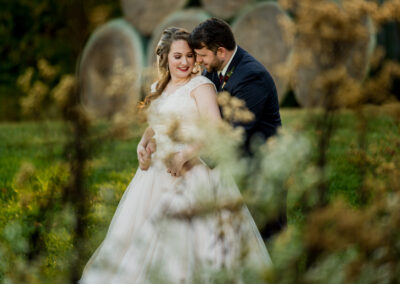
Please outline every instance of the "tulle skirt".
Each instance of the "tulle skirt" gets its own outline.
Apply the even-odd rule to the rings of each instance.
[[[240,283],[241,272],[246,269],[259,270],[267,268],[271,265],[270,257],[253,219],[245,205],[234,206],[240,198],[240,192],[231,178],[222,175],[218,168],[211,170],[201,162],[180,177],[172,177],[162,162],[156,160],[146,172],[139,169],[127,188],[119,204],[104,240],[86,264],[80,283],[191,283],[195,282],[206,283],[218,272],[223,270],[229,273],[235,273]]]

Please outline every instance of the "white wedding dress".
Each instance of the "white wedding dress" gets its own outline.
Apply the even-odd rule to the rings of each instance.
[[[231,178],[223,177],[218,168],[211,170],[203,163],[198,163],[181,177],[172,177],[167,171],[166,167],[162,161],[168,153],[179,151],[184,145],[174,143],[167,134],[172,118],[178,117],[182,123],[181,127],[183,132],[195,131],[195,121],[199,116],[195,101],[190,92],[202,84],[213,84],[204,76],[197,76],[171,94],[164,93],[150,105],[148,118],[149,123],[155,132],[157,151],[153,154],[151,167],[146,171],[138,170],[122,197],[112,221],[105,239],[86,265],[80,283],[119,283],[210,283],[214,274],[222,269],[227,273],[231,273],[238,283],[247,282],[241,278],[241,272],[247,268],[254,269],[265,269],[271,265],[270,257],[253,219],[245,206],[236,211],[220,210],[192,218],[172,218],[171,214],[189,211],[207,202],[240,197],[239,191]]]

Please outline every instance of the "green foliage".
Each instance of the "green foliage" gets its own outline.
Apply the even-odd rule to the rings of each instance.
[[[0,58],[2,63],[0,67],[0,120],[14,120],[22,118],[18,100],[24,93],[16,87],[17,78],[29,67],[36,66],[39,59],[45,59],[58,68],[59,74],[69,74],[74,73],[78,57],[83,48],[83,46],[90,34],[96,27],[109,18],[116,17],[121,15],[119,2],[110,0],[99,1],[91,0],[87,1],[69,0],[56,1],[52,0],[18,0],[12,1],[0,0],[0,36],[2,40],[0,47]],[[99,17],[97,16],[100,9],[105,12]],[[55,87],[51,83],[49,87]]]
[[[400,144],[399,125],[399,104],[382,107],[365,107],[356,111],[342,111],[334,115],[335,129],[329,142],[326,166],[328,190],[328,203],[307,211],[305,202],[309,201],[309,195],[313,192],[312,188],[297,187],[296,182],[301,181],[301,176],[311,175],[306,171],[300,171],[300,178],[295,174],[289,185],[289,207],[290,223],[289,228],[276,239],[271,256],[275,260],[274,283],[395,283],[398,278],[398,265],[397,250],[399,237],[398,226],[398,204],[400,172],[399,170],[400,156],[397,149]],[[305,125],[300,119],[303,113],[292,112],[293,119],[290,124],[307,132],[312,141],[317,142],[321,133],[313,132],[313,127],[303,127],[317,120],[319,115],[315,113],[309,116]],[[316,159],[319,155],[316,142],[313,147]],[[300,189],[307,194],[295,193]],[[289,117],[284,115],[284,119]]]
[[[0,205],[0,253],[2,261],[0,267],[0,281],[11,281],[11,283],[63,283],[67,281],[70,266],[74,261],[76,252],[72,242],[75,228],[75,208],[65,203],[64,189],[68,186],[71,174],[66,160],[69,154],[64,146],[68,140],[68,128],[60,122],[41,122],[43,123],[5,124],[0,125],[0,188],[1,192]],[[92,197],[90,204],[91,208],[88,215],[90,240],[84,253],[87,259],[103,238],[112,215],[137,165],[135,157],[137,138],[126,140],[107,140],[96,149],[94,158],[88,162],[86,187]]]
[[[77,214],[74,208],[63,201],[62,189],[66,187],[71,174],[66,159],[65,145],[68,140],[68,128],[60,122],[44,122],[38,123],[0,124],[0,188],[1,192],[0,207],[0,256],[2,260],[0,267],[0,279],[18,283],[63,283],[67,281],[70,264],[76,262],[76,252],[72,242]],[[359,251],[348,244],[345,250],[332,248],[333,252],[323,254],[318,263],[320,270],[307,268],[309,259],[304,251],[315,245],[310,236],[321,237],[316,244],[324,244],[324,234],[310,233],[331,217],[336,219],[336,212],[347,212],[340,221],[358,222],[362,214],[351,217],[355,208],[363,208],[371,201],[362,199],[362,188],[382,187],[391,183],[394,164],[398,163],[400,142],[399,121],[393,117],[382,113],[380,108],[362,111],[367,119],[365,124],[360,123],[360,114],[352,111],[343,111],[336,114],[337,128],[330,142],[328,152],[328,170],[329,198],[333,204],[330,210],[322,211],[313,219],[303,210],[304,204],[297,194],[308,183],[300,178],[309,175],[305,160],[291,171],[277,177],[276,181],[288,189],[289,228],[275,240],[271,253],[276,269],[262,276],[276,283],[290,283],[287,279],[296,279],[296,273],[314,283],[323,283],[323,279],[333,274],[332,283],[340,283],[347,275],[338,273],[359,258]],[[83,265],[103,239],[116,207],[137,166],[136,149],[140,131],[128,139],[106,139],[96,145],[91,158],[87,163],[85,188],[90,192],[89,212],[85,218],[88,225],[86,242],[83,247]],[[311,113],[297,110],[282,110],[283,124],[288,131],[295,133],[303,132],[310,142],[311,150],[309,157],[311,164],[317,156],[315,151],[319,134],[315,130],[313,122],[323,114],[317,111]],[[357,241],[357,233],[353,232],[337,239],[350,244]],[[363,126],[367,130],[365,148],[360,147],[359,131]],[[230,276],[219,270],[214,276],[216,283],[223,282]],[[344,198],[350,205],[337,205],[338,196]],[[96,132],[102,131],[102,126],[96,128]],[[370,230],[365,225],[361,231]],[[334,235],[337,231],[333,231],[328,235]],[[254,273],[249,273],[249,277],[254,277]]]

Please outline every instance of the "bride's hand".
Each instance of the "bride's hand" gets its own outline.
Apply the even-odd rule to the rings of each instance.
[[[156,152],[156,148],[157,148],[155,139],[153,137],[147,144],[145,148],[147,152],[150,155],[155,152]]]
[[[140,169],[145,171],[149,168],[151,161],[151,154],[150,150],[147,150],[146,147],[139,143],[137,149],[137,155]]]
[[[146,170],[150,167],[151,161],[151,154],[155,152],[156,150],[156,143],[154,139],[155,132],[150,126],[148,127],[147,127],[143,134],[137,147],[137,155],[139,163],[139,166],[141,170]]]

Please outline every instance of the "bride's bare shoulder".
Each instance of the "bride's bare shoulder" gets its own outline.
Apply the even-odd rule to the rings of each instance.
[[[213,84],[211,80],[204,76],[200,74],[196,75],[194,75],[191,80],[192,81],[193,81],[201,83],[209,83]]]
[[[215,96],[217,91],[215,86],[213,82],[207,78],[201,75],[197,76],[196,80],[192,85],[190,89],[190,95],[194,98],[199,95],[206,96],[206,95]]]
[[[206,77],[202,75],[197,75],[192,78],[190,83],[191,85],[190,91],[192,91],[199,87],[199,86],[204,85],[212,85],[215,89],[215,86],[213,82]]]

